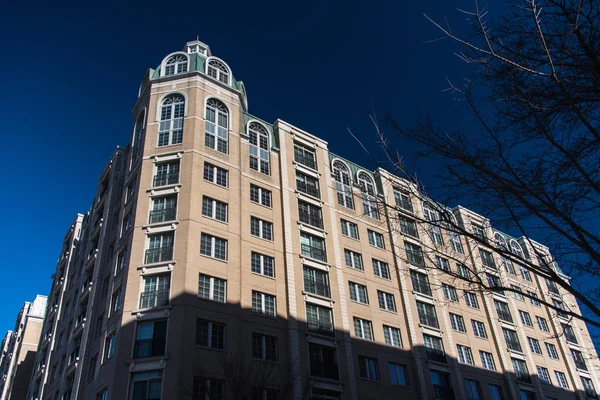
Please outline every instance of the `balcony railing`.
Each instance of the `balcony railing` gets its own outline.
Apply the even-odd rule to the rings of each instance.
[[[314,376],[331,379],[338,380],[339,378],[339,374],[338,365],[333,363],[328,363],[320,361],[311,360],[310,365],[310,372],[312,376]]]
[[[444,350],[426,347],[425,349],[427,358],[430,362],[431,361],[442,363],[447,363],[446,355],[445,354]]]
[[[165,247],[146,250],[145,260],[145,264],[148,264],[172,260],[173,250],[173,246],[168,246],[170,247]]]
[[[140,300],[140,308],[150,308],[154,307],[167,306],[169,303],[169,289],[158,289],[160,290],[142,292]]]
[[[162,222],[175,220],[176,214],[176,207],[166,208],[158,210],[154,210],[150,212],[150,216],[149,221],[150,224],[156,223],[160,223]]]
[[[309,331],[331,336],[334,335],[334,327],[332,322],[314,319],[308,319],[307,323]]]
[[[329,298],[331,297],[329,284],[324,283],[313,280],[304,280],[304,287],[305,291],[310,293]]]
[[[531,377],[528,372],[524,371],[517,370],[515,373],[516,379],[521,382],[528,383],[532,383],[532,381]]]
[[[153,187],[162,186],[179,183],[179,172],[175,172],[177,173],[170,173],[158,174],[154,176]]]
[[[316,247],[311,246],[306,244],[302,244],[301,246],[301,250],[302,256],[310,257],[311,258],[325,262],[326,262],[326,253],[324,249]]]
[[[321,216],[317,214],[311,213],[303,210],[299,210],[299,218],[300,222],[322,229],[323,227],[323,220]]]
[[[314,155],[308,156],[301,152],[296,152],[295,150],[294,155],[294,161],[314,170],[317,170],[317,166]]]
[[[306,184],[305,182],[297,181],[297,190],[301,192],[317,198],[320,198],[320,191],[317,187],[310,185]]]
[[[509,311],[499,310],[497,310],[498,318],[503,321],[511,323],[513,323],[513,320],[512,316]]]

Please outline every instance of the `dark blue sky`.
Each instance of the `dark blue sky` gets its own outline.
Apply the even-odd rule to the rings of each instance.
[[[77,212],[86,213],[94,196],[98,176],[117,145],[126,145],[131,135],[132,111],[141,78],[148,67],[155,68],[166,54],[180,49],[197,36],[211,47],[213,54],[227,61],[237,79],[246,83],[250,112],[270,122],[280,118],[329,141],[331,150],[368,167],[374,164],[346,132],[349,127],[366,142],[374,142],[373,129],[369,119],[372,107],[380,114],[391,108],[399,119],[409,124],[424,105],[441,120],[461,124],[461,117],[451,99],[442,92],[446,75],[460,78],[463,65],[453,56],[450,42],[423,43],[439,35],[421,14],[427,12],[438,17],[448,12],[459,23],[463,18],[454,11],[457,6],[468,7],[472,2],[439,0],[382,2],[366,1],[242,2],[164,1],[124,2],[10,2],[4,5],[0,17],[0,43],[3,56],[0,65],[0,101],[5,169],[2,182],[6,194],[1,198],[5,227],[1,234],[4,280],[0,294],[0,331],[12,328],[19,307],[38,293],[48,294],[63,235]],[[434,177],[435,169],[427,166],[419,174],[425,182]],[[399,149],[410,159],[411,147]]]

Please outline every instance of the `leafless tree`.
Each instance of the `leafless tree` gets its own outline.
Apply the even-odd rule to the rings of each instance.
[[[414,125],[406,127],[387,114],[393,132],[378,133],[383,149],[396,172],[411,181],[419,195],[428,200],[429,195],[418,179],[409,173],[396,150],[396,141],[412,141],[420,150],[419,155],[440,163],[440,180],[444,185],[435,195],[447,188],[444,202],[429,202],[437,215],[437,220],[422,218],[419,222],[461,235],[547,281],[549,291],[557,286],[574,297],[582,307],[583,314],[552,302],[539,299],[561,315],[583,320],[596,328],[600,328],[600,125],[600,2],[581,0],[517,0],[504,15],[494,20],[475,2],[473,11],[459,10],[466,18],[472,33],[458,34],[445,17],[444,24],[426,14],[426,19],[459,49],[455,53],[466,65],[467,76],[459,86],[450,79],[448,91],[476,121],[472,129],[447,130],[438,125],[429,113],[419,117]],[[464,222],[453,218],[449,205],[459,203],[492,219],[494,225],[525,238],[533,252],[520,257],[507,246],[473,232]],[[459,277],[455,270],[447,273],[464,282],[486,291],[514,292],[530,298],[530,292],[500,282],[492,283],[479,273]],[[538,242],[548,246],[552,255],[548,256]]]
[[[215,375],[215,371],[212,367],[209,374],[202,365],[202,361],[198,359],[199,365],[195,374],[193,385],[180,381],[180,397],[185,399],[200,400],[206,400],[217,398],[236,400],[263,400],[267,399],[288,400],[304,400],[307,395],[306,390],[299,394],[294,393],[294,384],[301,378],[295,362],[283,365],[249,359],[240,353],[224,355],[219,366],[222,373]]]

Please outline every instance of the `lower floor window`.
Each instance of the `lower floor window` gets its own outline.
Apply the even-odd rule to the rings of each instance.
[[[162,382],[162,371],[149,371],[151,372],[136,373],[132,375],[131,384],[131,400],[161,400]]]
[[[224,400],[224,382],[221,380],[196,376],[193,381],[192,396],[192,400],[204,400],[208,399],[213,400]]]

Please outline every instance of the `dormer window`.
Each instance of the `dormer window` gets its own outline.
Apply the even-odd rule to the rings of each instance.
[[[525,259],[524,254],[524,253],[520,244],[514,239],[510,241],[511,250],[513,254],[515,254],[517,257]]]
[[[222,62],[216,59],[209,59],[207,67],[207,75],[208,75],[217,80],[228,85],[229,83],[229,79],[230,73],[228,67]]]
[[[180,54],[176,54],[168,59],[165,64],[165,76],[183,73],[187,72],[188,63],[188,59],[186,55]]]
[[[375,185],[372,178],[365,171],[361,171],[358,173],[357,180],[362,192],[363,206],[365,215],[379,220],[379,213],[377,208],[377,204],[375,194]]]
[[[249,140],[250,146],[249,145],[250,156],[250,168],[264,174],[269,175],[270,173],[269,148],[269,134],[266,128],[260,124],[255,122],[251,122],[248,127]]]
[[[352,184],[350,172],[346,164],[339,160],[334,160],[332,164],[332,176],[336,183],[337,195],[339,204],[345,207],[353,209],[354,207],[353,203],[352,190],[351,184]]]

